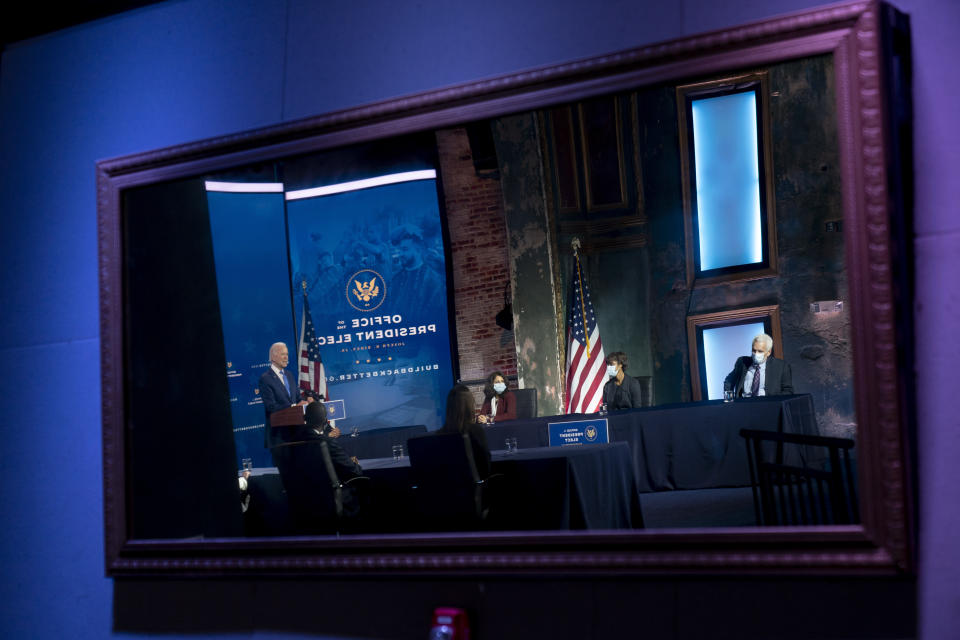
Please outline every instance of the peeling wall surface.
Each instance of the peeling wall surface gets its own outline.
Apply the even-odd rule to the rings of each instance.
[[[543,172],[537,123],[533,113],[495,119],[492,125],[504,197],[513,297],[514,331],[517,348],[517,369],[520,388],[538,388],[538,414],[555,415],[562,412],[562,368],[557,333],[557,314],[561,312],[554,293],[552,240],[549,231],[543,186]]]
[[[826,231],[826,222],[842,217],[839,166],[831,57],[823,56],[770,67],[770,113],[778,261],[777,276],[688,289],[686,281],[676,101],[673,86],[640,92],[638,100],[650,241],[651,287],[650,328],[657,402],[688,401],[691,395],[686,318],[691,315],[774,304],[779,305],[783,342],[783,357],[791,364],[796,392],[812,394],[822,431],[830,435],[854,435],[849,307],[839,314],[813,314],[809,303],[822,300],[846,300],[847,291],[842,232]],[[749,353],[750,345],[744,344],[743,353]]]
[[[509,377],[517,374],[516,351],[513,332],[496,325],[496,315],[504,306],[511,271],[509,264],[503,208],[503,197],[497,176],[478,177],[467,133],[464,128],[437,130],[436,135],[449,235],[454,288],[454,303],[460,379],[472,389],[479,407],[483,401],[483,380],[495,370]]]
[[[826,223],[842,217],[831,57],[821,56],[769,67],[773,180],[778,258],[775,276],[688,288],[685,261],[683,211],[677,107],[674,86],[657,87],[637,93],[637,135],[649,244],[638,248],[599,251],[583,256],[581,263],[591,290],[605,352],[623,351],[628,355],[630,375],[653,375],[655,404],[693,400],[686,320],[691,315],[779,304],[783,346],[782,357],[791,363],[796,392],[812,394],[823,434],[854,436],[849,306],[841,313],[813,314],[810,302],[847,299],[842,233],[826,230]],[[544,209],[544,185],[540,180],[542,165],[536,118],[530,114],[501,119],[494,128],[502,178],[513,275],[519,366],[527,385],[544,389],[538,367],[553,365],[557,331],[549,314],[564,316],[566,291],[573,262],[567,236],[557,235],[556,213],[549,206]],[[550,280],[551,258],[562,283],[555,289]]]

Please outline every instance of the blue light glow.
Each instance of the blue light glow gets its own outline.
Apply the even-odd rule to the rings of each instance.
[[[753,338],[757,335],[764,332],[764,322],[752,322],[747,324],[713,328],[703,329],[703,358],[705,366],[707,380],[705,399],[722,399],[724,378],[732,371],[738,357],[751,354]]]
[[[706,270],[762,262],[762,248],[756,107],[756,97],[753,91],[692,101],[692,111],[700,256],[700,270]]]

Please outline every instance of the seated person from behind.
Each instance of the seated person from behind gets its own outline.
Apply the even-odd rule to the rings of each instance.
[[[465,433],[469,435],[475,464],[480,478],[487,478],[490,472],[491,458],[486,434],[483,428],[476,422],[475,413],[475,401],[472,393],[466,385],[459,384],[454,386],[448,394],[446,404],[445,424],[437,433]]]
[[[610,354],[606,357],[608,379],[603,390],[603,401],[607,406],[608,410],[615,410],[642,407],[642,389],[640,383],[633,377],[626,374],[627,364],[626,353],[617,351]]]
[[[515,394],[507,389],[505,378],[500,371],[496,371],[489,375],[484,390],[485,399],[477,420],[482,423],[499,422],[516,419],[516,403]]]
[[[733,369],[724,379],[724,391],[734,390],[736,397],[746,397],[772,395],[793,394],[792,377],[790,365],[782,360],[771,356],[773,341],[769,335],[761,333],[754,338],[752,344],[752,356],[745,356],[738,358]]]
[[[311,390],[302,390],[301,392],[302,396],[306,402],[318,402],[323,403],[325,399],[323,395]],[[323,429],[324,430],[324,434],[331,438],[335,438],[340,436],[341,432],[339,428],[333,425],[333,423],[328,420]]]
[[[297,439],[307,441],[325,440],[337,475],[341,483],[345,482],[351,478],[362,475],[362,470],[357,458],[348,456],[344,449],[334,440],[333,430],[329,425],[324,404],[320,402],[314,402],[306,406],[304,418],[306,425],[300,429]],[[317,468],[318,472],[322,471],[322,461]]]

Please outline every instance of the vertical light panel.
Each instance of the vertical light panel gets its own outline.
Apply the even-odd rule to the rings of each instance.
[[[716,97],[693,100],[691,104],[693,129],[700,271],[763,262],[762,245],[756,101],[756,92],[750,91]]]
[[[721,399],[723,395],[723,385],[725,377],[733,370],[737,358],[742,356],[751,354],[752,342],[755,336],[764,332],[764,322],[751,322],[749,323],[723,327],[707,328],[703,330],[703,360],[705,364],[706,376],[706,399]]]

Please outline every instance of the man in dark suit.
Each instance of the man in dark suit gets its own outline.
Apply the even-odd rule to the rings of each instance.
[[[350,457],[334,438],[330,436],[325,406],[320,401],[307,404],[305,411],[305,425],[294,429],[290,441],[274,449],[274,457],[290,504],[292,516],[299,531],[303,533],[332,533],[336,528],[335,494],[338,490],[332,487],[323,456],[324,445],[327,450],[339,483],[343,519],[357,519],[360,513],[360,501],[355,488],[347,484],[349,480],[361,476],[362,470],[356,457]]]
[[[269,448],[285,440],[284,434],[275,432],[279,430],[270,427],[270,415],[275,412],[291,406],[308,404],[302,398],[297,385],[297,379],[286,368],[289,361],[288,347],[280,341],[272,345],[269,352],[270,366],[261,376],[259,380],[259,388],[265,411],[265,447]]]
[[[768,334],[759,334],[754,339],[752,345],[752,355],[738,358],[732,372],[724,379],[724,391],[733,390],[736,397],[794,394],[790,364],[782,360],[771,356],[773,341]]]

